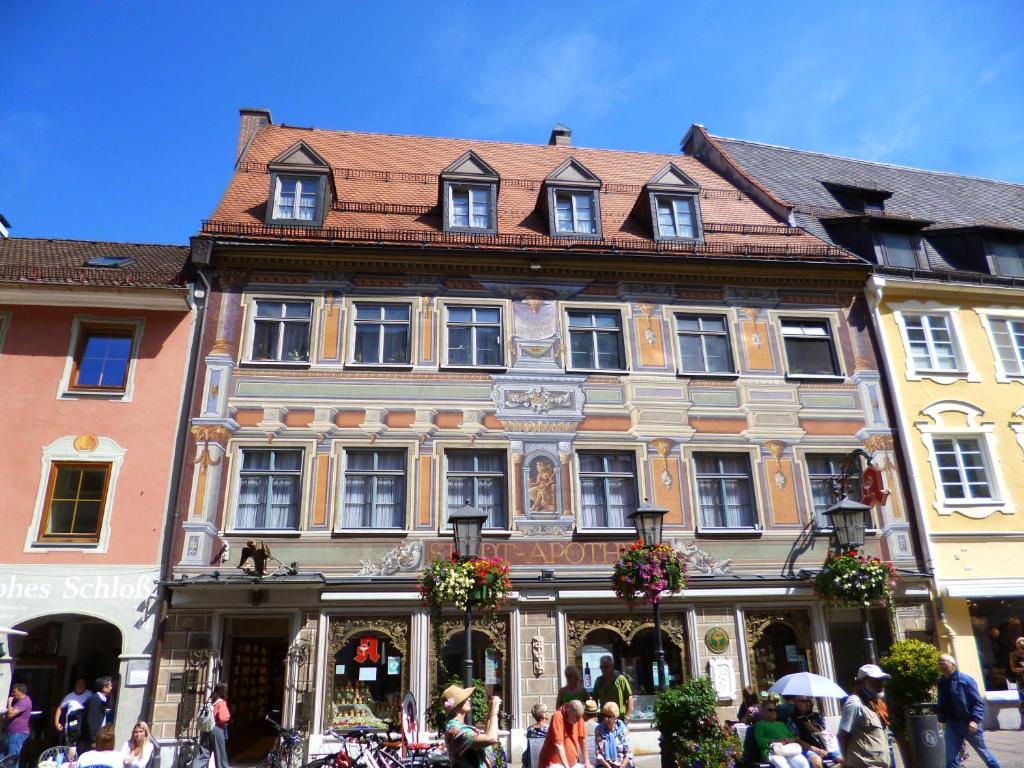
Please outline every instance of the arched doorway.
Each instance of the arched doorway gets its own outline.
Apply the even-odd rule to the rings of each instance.
[[[84,678],[90,691],[97,677],[108,676],[114,678],[115,688],[108,706],[112,717],[117,705],[122,634],[118,627],[102,619],[76,614],[57,614],[39,617],[18,624],[13,628],[26,632],[26,636],[10,636],[7,641],[12,659],[12,683],[23,683],[28,686],[34,712],[39,712],[32,717],[30,740],[23,751],[23,759],[31,764],[44,749],[59,742],[59,735],[54,725],[54,715],[63,698],[73,687],[77,678]]]

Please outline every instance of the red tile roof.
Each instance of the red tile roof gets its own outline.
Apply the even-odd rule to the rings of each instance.
[[[182,273],[189,251],[188,247],[180,246],[70,240],[26,238],[0,238],[0,283],[31,283],[102,287],[126,287],[182,289],[185,285]],[[133,261],[123,267],[91,267],[86,265],[88,260],[104,256],[130,257]]]
[[[663,154],[555,146],[320,130],[271,125],[260,128],[234,175],[220,204],[203,226],[203,233],[247,239],[329,240],[346,242],[510,248],[586,251],[617,249],[642,252],[695,253],[710,256],[860,262],[856,257],[802,230],[778,220],[722,177],[696,159],[679,154]],[[268,163],[301,139],[330,164],[336,196],[321,228],[269,227],[264,224],[269,185]],[[439,173],[471,148],[500,174],[497,236],[442,233],[439,203]],[[575,158],[601,179],[602,241],[550,238],[540,204],[544,178],[569,156]],[[700,202],[706,238],[702,245],[656,243],[651,237],[650,224],[632,213],[647,181],[670,161],[702,187]]]

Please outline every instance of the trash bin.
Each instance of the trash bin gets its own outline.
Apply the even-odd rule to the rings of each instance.
[[[914,768],[942,768],[945,764],[945,753],[943,737],[939,730],[939,723],[935,714],[909,714],[908,719],[908,734],[913,757]]]

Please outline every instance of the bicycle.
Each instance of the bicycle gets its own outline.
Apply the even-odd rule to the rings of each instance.
[[[60,745],[48,748],[41,753],[36,763],[37,768],[60,768],[65,765],[72,763],[77,755],[77,750],[75,746]]]
[[[398,729],[390,725],[387,731],[376,731],[368,727],[360,726],[345,730],[328,729],[327,733],[341,742],[341,748],[337,753],[320,757],[308,763],[304,768],[440,768],[447,765],[447,755],[443,747],[426,743],[405,744],[408,755],[401,755],[402,743],[396,736]]]
[[[261,762],[257,764],[257,768],[299,768],[301,753],[299,746],[302,740],[302,734],[297,730],[284,727],[270,716],[280,711],[272,710],[263,718],[275,731],[277,735],[272,749]]]
[[[200,752],[200,746],[197,739],[189,737],[182,737],[175,740],[175,749],[174,768],[189,768],[198,756]]]

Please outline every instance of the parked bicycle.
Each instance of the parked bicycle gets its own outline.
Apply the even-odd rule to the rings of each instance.
[[[175,756],[173,764],[174,768],[190,768],[200,753],[200,746],[197,739],[189,737],[182,737],[175,740]]]
[[[257,766],[257,768],[299,768],[301,763],[301,747],[302,735],[300,731],[284,727],[271,716],[281,713],[277,710],[271,710],[265,717],[265,722],[271,726],[277,734],[273,748]]]
[[[406,755],[402,754],[402,742],[397,728],[390,724],[387,731],[378,731],[368,727],[357,727],[345,730],[330,729],[327,733],[336,739],[341,746],[338,752],[320,757],[308,763],[304,768],[446,768],[448,764],[447,753],[442,745],[419,743],[405,745]]]

